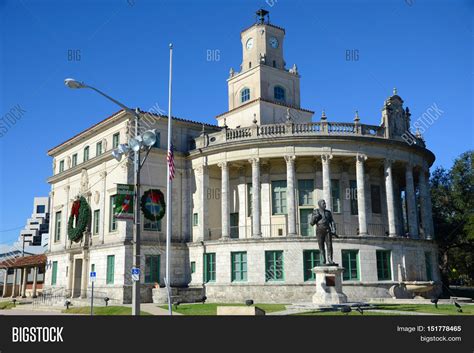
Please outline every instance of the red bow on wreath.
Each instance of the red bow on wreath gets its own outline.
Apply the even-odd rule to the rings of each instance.
[[[79,211],[81,204],[80,200],[75,200],[73,203],[71,211],[71,216],[77,218],[79,215]]]

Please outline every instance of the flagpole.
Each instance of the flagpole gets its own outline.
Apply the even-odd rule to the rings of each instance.
[[[172,141],[172,112],[171,107],[172,85],[172,58],[173,46],[171,42],[169,45],[170,54],[169,65],[169,90],[168,113],[168,143],[167,166],[167,200],[166,205],[167,209],[166,216],[167,214],[166,223],[166,273],[165,282],[167,293],[168,301],[168,305],[169,315],[172,315],[171,293],[170,282],[170,249],[172,226],[172,201],[171,197],[172,191],[172,182],[170,172],[170,164],[168,159],[170,156]]]

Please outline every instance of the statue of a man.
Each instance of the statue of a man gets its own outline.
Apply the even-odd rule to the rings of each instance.
[[[316,225],[316,234],[320,251],[322,255],[323,264],[328,265],[334,265],[333,258],[332,236],[336,236],[336,228],[335,223],[333,219],[332,214],[329,210],[326,210],[326,204],[325,200],[318,200],[318,208],[314,209],[312,214],[310,223],[312,226]],[[326,247],[327,249],[327,258],[326,255]]]

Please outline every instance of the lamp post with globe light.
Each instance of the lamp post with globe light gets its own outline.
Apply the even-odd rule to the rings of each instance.
[[[134,215],[133,248],[133,268],[140,268],[140,247],[141,243],[140,236],[140,209],[139,205],[140,189],[140,171],[152,147],[155,143],[157,138],[155,130],[149,130],[139,136],[139,125],[140,113],[138,108],[133,110],[101,91],[93,87],[76,80],[69,78],[65,80],[65,85],[72,89],[90,88],[104,97],[118,105],[128,113],[134,116],[135,128],[135,136],[129,140],[127,144],[120,144],[116,149],[112,151],[112,155],[117,161],[121,160],[122,156],[133,152],[134,170],[134,183],[135,187],[134,198]],[[137,281],[133,281],[132,292],[132,315],[140,316],[140,277]],[[145,157],[141,160],[141,153],[142,149],[146,152]]]

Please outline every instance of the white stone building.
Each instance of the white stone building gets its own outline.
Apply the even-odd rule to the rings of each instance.
[[[283,55],[284,30],[263,19],[241,32],[243,59],[239,73],[231,69],[228,81],[229,110],[217,117],[218,127],[179,119],[174,120],[174,140],[177,174],[173,184],[172,265],[171,277],[174,294],[189,298],[190,288],[212,301],[232,302],[253,299],[260,302],[287,302],[311,301],[314,285],[311,269],[319,262],[318,245],[308,218],[319,199],[325,199],[336,221],[339,238],[334,240],[334,259],[344,267],[343,288],[350,300],[389,296],[388,288],[402,281],[439,281],[437,248],[433,240],[433,228],[428,183],[429,169],[435,158],[420,137],[410,134],[410,112],[396,92],[383,104],[380,126],[362,124],[357,114],[351,123],[331,123],[324,114],[315,121],[312,112],[300,106],[300,77],[296,65],[287,70]],[[53,159],[53,176],[48,179],[51,185],[51,237],[45,285],[73,296],[87,296],[87,274],[92,267],[97,273],[96,290],[127,303],[131,297],[131,282],[128,274],[132,265],[131,226],[122,221],[113,221],[110,212],[111,199],[116,194],[116,183],[132,183],[132,164],[127,161],[117,162],[111,156],[110,151],[128,138],[132,117],[120,111],[49,151]],[[156,281],[163,285],[165,224],[164,218],[159,226],[143,223],[142,272],[143,300],[151,300],[151,289]],[[166,117],[142,113],[147,128],[158,128],[161,142],[152,151],[142,173],[142,193],[152,186],[166,192]],[[88,198],[93,213],[91,243],[89,247],[68,242],[66,233],[67,221],[73,199],[79,193]]]

